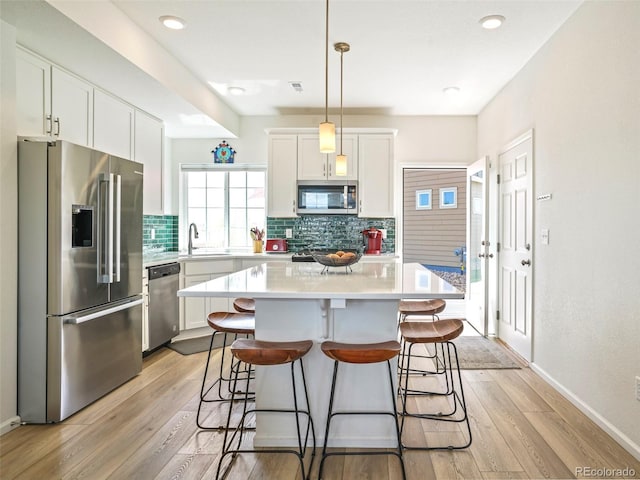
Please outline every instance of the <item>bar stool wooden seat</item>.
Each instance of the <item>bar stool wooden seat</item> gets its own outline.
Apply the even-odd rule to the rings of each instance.
[[[400,391],[402,407],[401,434],[404,430],[405,420],[410,417],[421,419],[461,423],[466,424],[467,436],[468,440],[459,445],[431,446],[427,447],[402,445],[406,449],[424,450],[445,449],[462,449],[468,447],[472,441],[470,425],[462,382],[456,346],[452,341],[463,332],[464,324],[462,319],[448,319],[435,322],[401,322],[400,329],[403,341],[403,361],[407,362],[403,367],[400,382]],[[443,390],[429,391],[409,388],[409,374],[411,370],[412,351],[413,347],[422,344],[433,344],[442,346],[442,359],[445,370],[445,386]],[[409,412],[407,408],[407,400],[408,396],[443,397],[449,400],[450,411],[446,412],[425,413]],[[454,368],[457,372],[457,387],[453,375]],[[452,358],[456,360],[453,365]]]
[[[248,369],[243,369],[239,362],[227,362],[230,364],[225,371],[225,351],[228,345],[239,336],[250,337],[254,335],[255,329],[255,320],[253,314],[226,312],[211,312],[207,318],[207,323],[213,329],[201,389],[196,422],[199,428],[222,430],[222,425],[210,426],[204,425],[201,419],[202,408],[204,403],[217,402],[230,402],[232,375],[235,370],[240,369],[245,377],[249,375]],[[222,335],[222,351],[219,372],[217,378],[208,381],[208,374],[216,335]],[[232,336],[232,340],[227,337]]]
[[[234,300],[233,305],[234,309],[238,312],[243,313],[255,313],[255,301],[253,298],[249,298],[239,297]]]
[[[442,299],[427,299],[423,300],[414,300],[416,301],[402,300],[399,303],[400,322],[405,321],[408,316],[431,316],[433,320],[439,320],[438,314],[445,310],[446,306],[446,301]]]
[[[440,320],[438,314],[444,311],[446,307],[446,301],[442,299],[425,299],[423,300],[401,300],[399,303],[399,323],[406,321],[409,316],[431,316],[431,320],[434,321]],[[420,368],[413,368],[410,373],[420,375],[443,374],[444,370],[442,362],[439,360],[436,346],[433,352],[429,352],[425,355],[415,354],[414,357],[430,359],[434,361],[435,370],[427,370]],[[399,369],[404,362],[401,359],[399,363]],[[402,375],[402,370],[398,372]]]
[[[223,442],[222,451],[215,478],[225,478],[231,468],[236,457],[241,453],[283,453],[296,455],[300,464],[302,479],[309,479],[315,453],[315,431],[313,421],[310,412],[308,391],[302,359],[313,346],[313,341],[309,340],[286,342],[275,342],[241,338],[234,341],[231,347],[231,353],[238,361],[249,365],[249,372],[257,365],[261,366],[290,365],[292,391],[294,408],[266,409],[248,408],[249,400],[249,377],[243,378],[246,384],[243,393],[238,391],[239,372],[236,368],[234,375],[234,384],[232,390],[232,400],[243,399],[242,416],[236,427],[230,427],[232,411],[229,409]],[[289,413],[295,415],[296,429],[298,445],[298,449],[270,449],[266,448],[254,449],[242,448],[242,437],[246,430],[245,423],[248,414],[257,413]],[[306,408],[299,408],[298,395],[294,367],[297,361],[299,366]],[[304,461],[310,433],[313,444],[309,465],[305,470]],[[307,416],[304,438],[301,429],[300,416]],[[223,461],[229,455],[233,456],[222,472]],[[231,446],[237,441],[236,448]]]
[[[397,341],[391,341],[363,344],[341,343],[332,341],[326,341],[321,344],[322,353],[334,360],[333,374],[322,455],[318,478],[322,480],[322,473],[325,460],[330,456],[367,455],[394,455],[399,458],[402,472],[402,478],[406,479],[404,461],[402,453],[401,434],[396,412],[396,397],[394,389],[392,370],[390,360],[398,356],[401,347]],[[390,395],[389,399],[390,403],[389,411],[333,411],[334,398],[338,374],[338,367],[340,363],[360,364],[370,364],[386,362],[388,367]],[[339,415],[390,415],[393,419],[397,436],[397,447],[395,451],[373,451],[369,450],[327,453],[327,446],[332,418]]]

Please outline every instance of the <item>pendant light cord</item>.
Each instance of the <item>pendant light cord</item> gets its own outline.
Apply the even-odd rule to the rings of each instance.
[[[344,50],[341,50],[340,55],[340,155],[343,155],[343,149],[342,151],[343,145],[343,58]]]
[[[328,122],[328,75],[329,43],[329,0],[326,0],[326,18],[325,41],[325,122]]]

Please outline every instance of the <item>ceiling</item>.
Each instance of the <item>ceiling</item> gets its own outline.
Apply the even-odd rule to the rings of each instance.
[[[66,17],[91,4],[107,3],[111,13],[120,15],[149,39],[144,55],[153,55],[152,49],[172,58],[166,68],[184,71],[237,116],[297,114],[323,115],[325,100],[325,2],[321,0],[166,0],[153,1],[125,0],[73,2],[59,0],[20,2],[0,0],[3,18],[17,26],[18,42],[57,62],[97,84],[164,119],[174,136],[217,136],[215,126],[231,134],[213,111],[163,81],[161,72],[154,74],[135,67],[113,44],[107,47]],[[476,115],[525,64],[580,4],[582,0],[485,0],[330,0],[329,31],[329,104],[332,114],[338,111],[340,99],[340,55],[332,46],[339,41],[350,43],[351,50],[344,54],[344,114],[403,115]],[[479,25],[480,18],[497,13],[507,18],[501,28],[487,31]],[[161,15],[175,15],[187,21],[185,30],[166,29],[158,20]],[[184,119],[213,117],[204,130]],[[226,91],[229,86],[243,87],[245,95],[233,96]],[[460,89],[458,96],[445,95],[442,90],[453,85]],[[301,82],[303,92],[295,92],[290,83]],[[105,64],[114,67],[105,72]]]

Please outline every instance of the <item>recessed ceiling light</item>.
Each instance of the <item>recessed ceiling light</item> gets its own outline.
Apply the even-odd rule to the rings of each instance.
[[[230,95],[239,96],[244,94],[246,90],[242,87],[236,86],[229,86],[228,88],[227,86],[227,91]]]
[[[460,92],[460,91],[459,87],[454,86],[450,86],[443,89],[443,93],[449,97],[453,97],[457,96]]]
[[[501,15],[489,15],[491,16],[486,16],[480,19],[479,23],[481,24],[483,28],[488,29],[495,29],[500,27],[505,21],[505,17]]]
[[[168,15],[159,17],[159,21],[167,28],[175,30],[179,30],[185,28],[186,22],[181,18],[174,16]]]

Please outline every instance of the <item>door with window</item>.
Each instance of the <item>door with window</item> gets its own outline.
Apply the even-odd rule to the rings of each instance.
[[[488,314],[487,310],[488,294],[488,281],[487,277],[489,260],[494,258],[494,254],[490,252],[488,237],[488,200],[489,184],[488,180],[489,166],[489,160],[487,156],[472,164],[467,170],[467,223],[466,292],[466,317],[469,324],[485,337],[488,333]]]
[[[498,284],[498,303],[499,307],[498,336],[529,362],[532,358],[532,314],[533,214],[533,131],[529,131],[506,146],[498,159],[499,169],[500,209],[499,222],[500,262]]]

